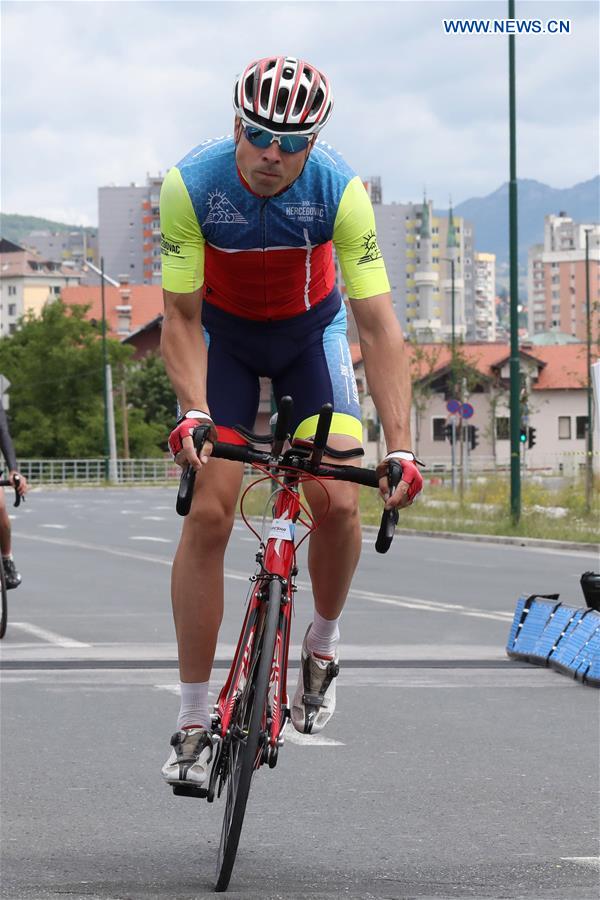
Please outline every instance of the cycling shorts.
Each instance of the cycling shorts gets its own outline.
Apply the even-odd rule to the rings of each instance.
[[[202,322],[208,349],[207,398],[213,420],[217,425],[231,427],[239,424],[249,429],[253,429],[258,409],[260,389],[259,377],[271,378],[276,402],[283,396],[290,395],[294,399],[293,432],[295,437],[306,439],[313,437],[320,408],[328,402],[333,405],[334,413],[330,433],[351,435],[362,445],[362,429],[359,399],[347,337],[347,316],[337,287],[319,304],[297,316],[269,321],[256,321],[236,316],[204,301],[202,309]]]

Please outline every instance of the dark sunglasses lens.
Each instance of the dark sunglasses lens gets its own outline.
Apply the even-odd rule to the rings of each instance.
[[[271,143],[273,139],[273,135],[269,132],[263,129],[247,126],[245,129],[245,134],[250,143],[260,148],[267,148]]]
[[[291,153],[299,152],[307,148],[309,141],[308,137],[301,135],[289,134],[291,135],[285,135],[281,137],[281,148],[284,152]]]

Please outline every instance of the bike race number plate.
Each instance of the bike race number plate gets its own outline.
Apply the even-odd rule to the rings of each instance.
[[[272,522],[269,534],[269,540],[270,538],[288,541],[294,541],[295,525],[289,519],[279,518],[275,518]]]

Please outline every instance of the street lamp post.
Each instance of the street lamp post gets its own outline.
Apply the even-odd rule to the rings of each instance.
[[[514,34],[509,34],[509,139],[510,161],[509,202],[510,285],[510,433],[511,514],[513,524],[519,524],[521,513],[520,429],[521,423],[520,396],[520,370],[518,324],[518,264],[517,209],[516,140],[516,99],[515,76],[515,41]],[[508,19],[515,20],[515,7],[514,0],[509,0],[508,9]]]
[[[105,282],[109,282],[112,286],[119,287],[119,283],[108,276],[104,272],[104,260],[102,256],[100,269],[88,260],[85,265],[87,266],[100,276],[102,324],[101,328],[103,372],[104,420],[104,457],[105,479],[115,481],[117,480],[116,444],[114,422],[114,412],[112,404],[112,373],[108,362],[107,329],[105,301]]]
[[[452,399],[456,399],[456,378],[455,365],[456,359],[455,354],[456,348],[455,325],[455,259],[453,255],[452,257],[442,257],[443,260],[450,263],[451,271],[451,375],[450,382]],[[451,458],[452,478],[452,491],[454,492],[456,488],[456,426],[454,416],[452,422]],[[462,437],[462,423],[461,425],[461,439]]]

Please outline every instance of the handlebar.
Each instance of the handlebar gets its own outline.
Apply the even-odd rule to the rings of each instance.
[[[13,487],[15,492],[15,501],[13,505],[14,507],[18,507],[21,502],[25,502],[25,497],[20,495],[18,491],[18,488],[20,484],[20,477],[17,475],[15,475],[12,483],[9,479],[0,479],[0,487]]]
[[[251,446],[218,442],[213,445],[212,457],[232,461],[271,467],[276,466],[293,469],[319,477],[345,481],[373,488],[379,488],[379,480],[375,470],[331,463],[323,464],[321,460],[325,449],[333,412],[332,404],[325,404],[321,410],[311,451],[293,446],[282,455],[283,446],[289,435],[293,405],[290,396],[281,399],[271,451],[263,451]],[[196,472],[191,466],[187,466],[181,476],[176,505],[176,512],[183,516],[188,515],[192,501]],[[389,549],[399,517],[398,509],[383,511],[380,527],[375,546],[378,553],[385,553]],[[403,475],[400,461],[391,460],[388,474],[390,495],[394,492]],[[198,452],[205,442],[206,431],[200,425],[193,433],[194,446]]]

